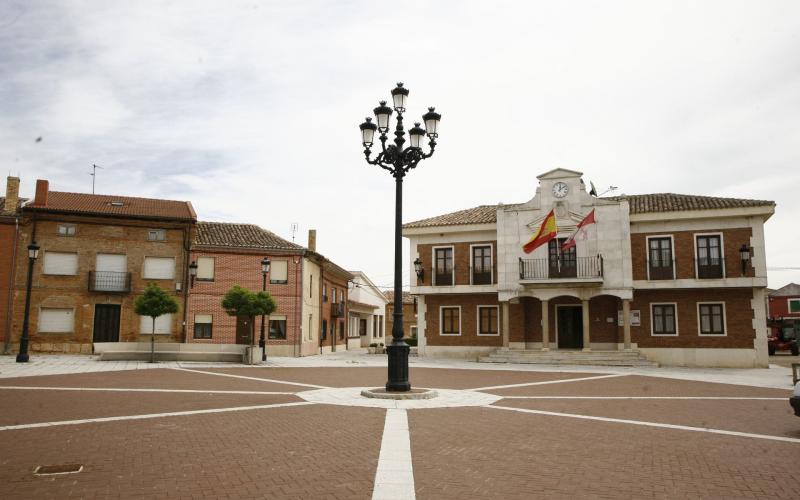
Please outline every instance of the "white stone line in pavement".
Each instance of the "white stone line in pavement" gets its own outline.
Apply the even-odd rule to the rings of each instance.
[[[61,421],[45,422],[4,426],[0,426],[0,431],[18,430],[45,427],[86,424],[87,423],[96,423],[169,417],[241,411],[275,408],[310,405],[314,403],[303,401],[301,402],[283,403],[260,405],[222,408],[159,413],[155,414],[128,415],[122,416],[106,417]]]
[[[503,396],[503,399],[520,399],[543,400],[753,400],[776,401],[787,401],[787,397],[730,397],[708,396],[689,396],[685,397],[679,396]]]
[[[564,417],[579,419],[616,423],[621,423],[649,427],[718,434],[731,436],[752,438],[785,442],[794,443],[800,443],[800,439],[787,437],[730,431],[718,429],[697,427],[642,421],[574,414],[519,408],[490,405],[486,408],[490,408],[542,415]]]
[[[115,392],[144,392],[167,393],[191,393],[214,394],[233,394],[256,395],[296,395],[296,392],[255,391],[214,390],[167,389],[149,388],[93,388],[71,387],[54,387],[32,386],[0,386],[0,390],[6,389],[13,390],[41,390],[64,391],[82,391]]]
[[[395,409],[391,408],[386,411],[385,424],[382,439],[372,498],[374,500],[404,499],[415,500],[415,491],[407,413],[406,409]]]
[[[514,384],[494,386],[476,388],[467,390],[476,391],[481,391],[501,389],[523,387],[554,384],[601,379],[628,376],[628,374],[608,374],[610,375],[605,375],[586,377],[554,380],[525,383]]]
[[[201,370],[175,367],[170,367],[170,369],[212,375],[235,378],[275,383],[320,389],[326,389],[330,387],[319,385],[285,381],[281,380],[252,377],[223,373],[213,372]]]
[[[361,391],[367,387],[346,387],[304,391],[295,394],[300,398],[314,403],[346,406],[371,407],[394,409],[417,409],[474,406],[482,406],[494,403],[504,397],[489,393],[481,392],[446,389],[436,389],[438,396],[430,399],[420,399],[398,400],[362,397]]]

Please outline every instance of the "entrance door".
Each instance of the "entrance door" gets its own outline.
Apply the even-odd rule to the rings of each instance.
[[[578,349],[583,348],[583,335],[582,308],[579,306],[571,307],[573,306],[563,307],[557,307],[558,348],[561,349]]]
[[[119,342],[120,313],[121,306],[109,304],[97,304],[95,310],[94,321],[93,342]]]
[[[251,345],[251,334],[253,330],[252,325],[250,318],[243,316],[237,316],[236,335],[236,343],[243,345]]]

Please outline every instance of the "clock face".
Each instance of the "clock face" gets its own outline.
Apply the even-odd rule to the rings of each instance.
[[[565,197],[568,193],[568,186],[562,182],[558,182],[553,185],[552,194],[557,198],[561,198]]]

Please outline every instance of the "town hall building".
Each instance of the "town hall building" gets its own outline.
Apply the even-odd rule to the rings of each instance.
[[[774,212],[775,202],[769,201],[662,193],[599,198],[588,192],[579,172],[558,168],[538,176],[539,185],[532,199],[522,204],[486,205],[404,224],[402,234],[411,241],[411,293],[417,296],[419,355],[518,360],[537,353],[580,353],[584,356],[602,356],[621,352],[664,365],[734,367],[764,367],[768,366],[765,291],[767,283],[764,224]]]

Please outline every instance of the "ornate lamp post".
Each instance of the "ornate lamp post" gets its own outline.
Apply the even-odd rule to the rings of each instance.
[[[262,361],[266,361],[267,358],[266,353],[265,344],[266,346],[265,331],[265,316],[262,314],[261,319],[260,334],[259,345],[262,349]],[[266,257],[261,261],[262,279],[262,291],[266,291],[266,282],[267,276],[269,272],[271,263],[268,257]]]
[[[417,122],[409,131],[409,146],[404,148],[406,140],[404,136],[403,119],[409,92],[400,82],[391,92],[396,119],[394,144],[386,145],[392,108],[386,107],[386,101],[381,101],[379,106],[373,110],[378,124],[368,118],[360,126],[366,161],[371,165],[376,165],[388,171],[395,178],[396,186],[395,238],[394,255],[394,304],[392,336],[392,343],[387,345],[388,361],[388,380],[385,387],[389,392],[405,392],[411,389],[408,374],[409,347],[403,340],[402,275],[402,240],[401,236],[402,216],[402,182],[407,172],[416,167],[420,161],[433,155],[438,135],[438,126],[441,116],[432,106],[422,118],[425,124],[425,130]],[[380,133],[381,149],[375,159],[371,159],[371,150],[376,129]],[[430,153],[423,152],[422,141],[426,133],[429,139]]]
[[[25,305],[22,332],[20,340],[19,352],[16,357],[16,362],[29,362],[28,350],[29,336],[29,324],[30,302],[32,283],[32,275],[34,263],[38,256],[40,248],[34,240],[28,247],[28,253],[29,261],[27,277]]]

